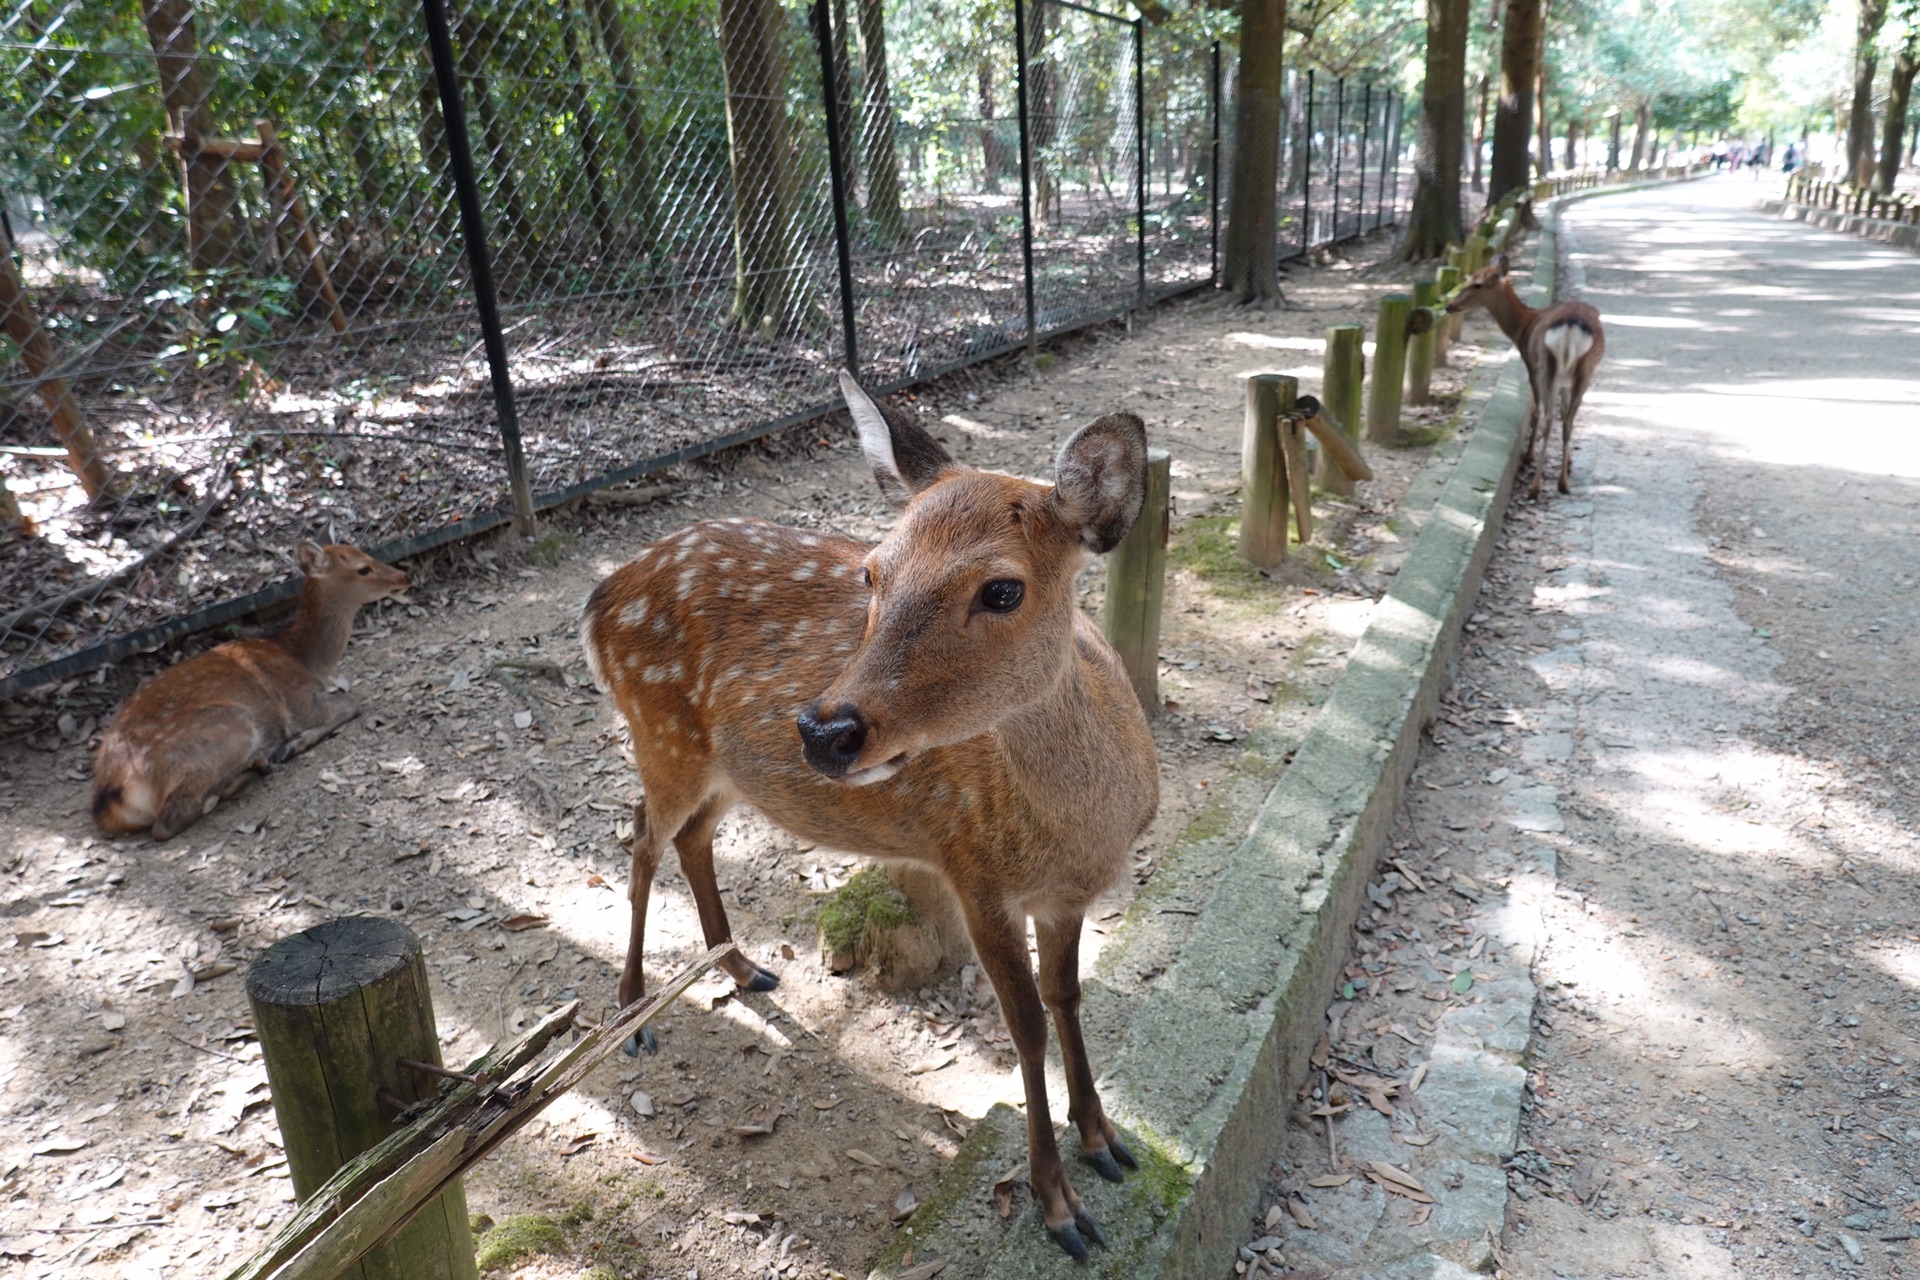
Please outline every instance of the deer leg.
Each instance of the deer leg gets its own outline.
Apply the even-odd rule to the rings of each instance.
[[[271,764],[285,763],[296,755],[309,750],[359,714],[359,709],[350,695],[343,691],[325,695],[319,701],[319,709],[324,718],[322,722],[292,737],[273,754]]]
[[[1019,1056],[1026,1100],[1030,1182],[1050,1237],[1077,1262],[1088,1258],[1088,1243],[1106,1244],[1098,1224],[1086,1211],[1066,1175],[1050,1119],[1045,1064],[1048,1019],[1027,956],[1024,922],[1011,916],[1001,902],[969,896],[961,902],[975,951],[996,992],[1004,1019]]]
[[[1137,1170],[1138,1164],[1103,1111],[1079,1021],[1080,991],[1077,960],[1083,920],[1077,915],[1070,923],[1036,924],[1041,998],[1052,1013],[1060,1043],[1069,1093],[1069,1116],[1079,1132],[1082,1158],[1108,1181],[1122,1181],[1121,1165]]]
[[[1539,436],[1540,456],[1534,467],[1529,489],[1529,499],[1537,500],[1540,496],[1547,453],[1550,447],[1552,429],[1554,372],[1552,357],[1546,357],[1538,370],[1530,370],[1532,377],[1532,405],[1529,421],[1529,460],[1532,461],[1534,440],[1537,427]]]
[[[623,970],[618,989],[619,1004],[623,1009],[644,995],[643,957],[646,913],[649,905],[651,885],[660,861],[660,850],[652,835],[646,812],[646,805],[643,799],[633,805],[633,833],[629,843],[631,858],[629,885],[630,915],[630,937]],[[658,1051],[657,1040],[651,1026],[644,1026],[621,1046],[629,1056],[637,1056],[642,1047],[650,1056]]]
[[[1570,442],[1574,418],[1583,399],[1586,387],[1580,380],[1577,373],[1569,388],[1568,400],[1562,421],[1562,437],[1563,459],[1558,492],[1570,494]]]
[[[716,797],[711,799],[681,828],[674,841],[682,868],[696,903],[706,944],[712,947],[732,940],[732,934],[716,881],[712,845],[714,832],[730,805]],[[778,985],[778,976],[757,965],[735,948],[719,961],[719,966],[743,989],[756,992],[771,990]]]

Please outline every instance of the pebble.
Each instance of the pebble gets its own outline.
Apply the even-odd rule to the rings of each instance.
[[[1857,1265],[1863,1262],[1863,1251],[1858,1241],[1850,1235],[1843,1233],[1839,1236],[1840,1243],[1850,1259]]]

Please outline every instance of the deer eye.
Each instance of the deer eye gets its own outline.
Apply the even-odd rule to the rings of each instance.
[[[1024,583],[1014,579],[991,580],[982,587],[979,598],[980,606],[990,612],[1002,614],[1009,613],[1019,607],[1024,597]]]
[[[871,590],[873,586],[872,577],[869,567],[861,566],[859,579],[862,587]]]
[[[370,566],[361,566],[356,572],[361,576],[368,576],[371,572]]]

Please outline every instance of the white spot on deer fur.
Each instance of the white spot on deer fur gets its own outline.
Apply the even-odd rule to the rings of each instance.
[[[582,642],[587,665],[595,686],[604,692],[608,691],[609,684],[601,664],[597,647],[594,641],[594,617],[589,616],[582,628]]]
[[[650,683],[661,683],[667,679],[667,668],[661,665],[649,665],[645,670],[642,676],[643,681]]]
[[[817,536],[810,534],[802,534],[799,540],[803,546],[811,548],[817,546],[820,540]]]
[[[805,581],[813,577],[818,569],[817,563],[808,560],[792,571],[789,576],[795,582]]]
[[[770,589],[770,583],[762,582],[755,585],[749,592],[749,599],[757,601],[767,594]]]
[[[829,570],[829,576],[836,579],[841,579],[846,577],[852,572],[852,566],[843,562],[835,565]]]
[[[749,567],[750,571],[757,573],[764,573],[768,567],[765,561],[755,561]]]
[[[641,596],[624,607],[619,616],[621,622],[627,625],[637,627],[641,625],[647,617],[650,609],[650,597]]]
[[[715,562],[714,568],[719,571],[724,572],[731,569],[736,562],[732,557],[726,557]]]
[[[811,629],[811,619],[802,618],[795,625],[791,634],[792,642],[796,643],[802,642]]]
[[[746,523],[745,519],[740,517],[730,517],[724,522],[731,525],[737,525]]]
[[[678,578],[677,597],[682,600],[687,599],[691,592],[693,580],[697,575],[698,571],[697,567],[689,567],[681,572]]]
[[[669,617],[663,613],[655,617],[651,625],[651,630],[657,635],[665,635],[669,627]]]

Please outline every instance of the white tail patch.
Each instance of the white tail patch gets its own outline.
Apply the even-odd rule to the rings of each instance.
[[[611,693],[610,683],[602,666],[594,629],[597,616],[589,611],[585,616],[581,629],[581,642],[589,672],[595,686],[603,693]]]
[[[1541,346],[1553,356],[1559,369],[1566,371],[1593,347],[1594,335],[1585,325],[1571,321],[1552,326],[1540,338]]]

